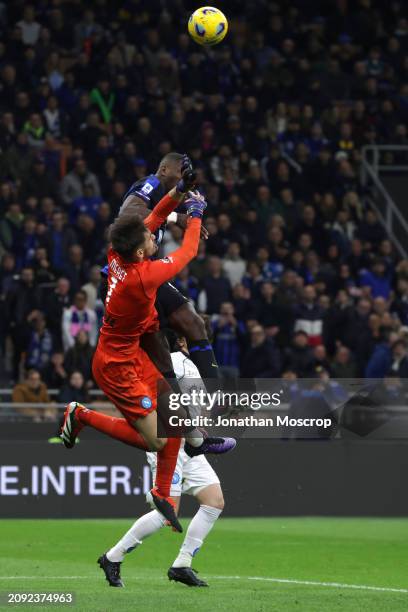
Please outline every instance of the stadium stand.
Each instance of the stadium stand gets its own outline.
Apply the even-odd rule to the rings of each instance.
[[[224,372],[251,376],[308,375],[403,376],[407,367],[408,261],[402,259],[367,200],[359,178],[362,147],[367,144],[408,143],[407,47],[408,25],[401,2],[360,0],[347,6],[346,2],[225,0],[221,8],[231,16],[229,36],[219,48],[203,51],[174,23],[176,15],[190,12],[179,0],[149,0],[148,12],[142,0],[118,2],[100,0],[94,5],[77,0],[45,0],[32,4],[16,0],[11,3],[0,2],[0,324],[1,382],[21,401],[23,389],[39,376],[64,399],[72,385],[83,398],[93,386],[89,365],[104,307],[97,296],[98,269],[105,261],[107,230],[130,183],[155,170],[161,157],[172,149],[189,154],[198,170],[201,188],[210,202],[206,222],[210,237],[201,245],[198,257],[175,281],[179,289],[212,317],[215,352]],[[170,228],[164,246],[166,253],[180,243],[180,230]],[[245,7],[245,19],[239,19],[241,5]]]

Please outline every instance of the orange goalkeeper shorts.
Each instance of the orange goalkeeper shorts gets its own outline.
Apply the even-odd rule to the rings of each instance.
[[[140,347],[134,360],[122,363],[114,360],[106,353],[97,349],[93,359],[92,370],[95,381],[107,397],[128,421],[133,421],[148,414],[157,409],[157,396],[170,388],[164,378],[145,352]]]

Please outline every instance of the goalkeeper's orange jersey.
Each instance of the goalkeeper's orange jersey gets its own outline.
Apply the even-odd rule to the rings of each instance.
[[[102,352],[109,357],[110,362],[128,362],[137,358],[140,335],[158,330],[158,315],[155,307],[156,293],[160,285],[174,277],[197,253],[200,236],[201,220],[196,218],[190,218],[181,247],[163,259],[138,262],[126,262],[111,248],[108,254],[109,269],[108,276],[108,291],[105,308],[105,314],[96,352]],[[154,232],[178,204],[166,195],[144,221],[147,228]]]

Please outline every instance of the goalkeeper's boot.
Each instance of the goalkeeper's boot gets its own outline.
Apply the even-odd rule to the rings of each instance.
[[[237,443],[237,442],[234,438],[226,437],[206,437],[201,445],[197,447],[193,446],[186,440],[184,446],[184,450],[189,457],[192,457],[203,454],[224,454],[234,449]]]
[[[104,571],[106,579],[111,587],[124,587],[124,583],[121,579],[120,570],[121,562],[111,562],[107,557],[104,553],[98,560],[99,567]]]
[[[168,571],[167,575],[170,581],[180,582],[188,586],[195,587],[208,587],[209,585],[204,581],[200,579],[197,575],[197,571],[189,567],[175,568],[177,567],[171,567]]]
[[[77,417],[77,411],[85,407],[76,402],[69,402],[64,413],[63,422],[60,431],[60,436],[66,448],[70,449],[74,447],[78,435],[84,426]]]
[[[153,508],[158,510],[161,513],[174,529],[176,531],[182,533],[183,529],[178,519],[176,514],[174,501],[169,497],[165,498],[159,494],[156,488],[153,488],[146,496],[146,500]]]

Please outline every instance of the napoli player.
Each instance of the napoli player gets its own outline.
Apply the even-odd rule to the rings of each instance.
[[[204,455],[189,457],[181,444],[170,492],[178,511],[182,494],[192,495],[197,501],[200,507],[189,524],[185,537],[178,554],[168,572],[169,579],[194,587],[207,587],[207,583],[198,576],[196,570],[192,569],[192,562],[223,510],[224,500],[220,480]],[[126,555],[139,547],[149,537],[161,529],[166,523],[162,515],[155,509],[138,519],[121,539],[105,554],[97,560],[110,586],[117,587],[124,587],[121,575],[121,565]],[[189,358],[187,346],[184,337],[177,340],[177,350],[171,354],[173,367],[183,393],[190,393],[192,389],[205,388],[196,367]],[[157,453],[149,452],[147,456],[154,480],[157,468]]]
[[[198,369],[202,378],[207,381],[215,378],[214,389],[219,387],[219,368],[202,319],[197,313],[192,303],[177,290],[170,282],[166,282],[157,291],[156,307],[158,311],[162,328],[168,326],[175,330],[177,334],[186,338],[191,359]],[[125,195],[119,214],[131,211],[135,212],[143,218],[147,216],[166,192],[174,187],[180,179],[183,171],[187,170],[192,171],[190,159],[185,155],[173,152],[163,157],[155,174],[148,175],[133,184]],[[143,347],[156,366],[177,392],[179,391],[172,366],[169,349],[163,334],[157,333],[152,333],[144,336],[141,342]],[[172,212],[156,232],[156,241],[159,246],[168,220],[173,221],[183,227],[186,227],[186,214]],[[202,226],[201,234],[204,238],[207,232]]]
[[[157,438],[157,423],[156,406],[168,407],[169,386],[139,344],[142,334],[158,330],[158,317],[154,305],[157,289],[176,274],[196,255],[199,241],[202,215],[206,204],[200,195],[191,195],[186,202],[188,217],[187,227],[182,246],[165,259],[151,261],[151,256],[158,250],[153,233],[183,199],[190,185],[191,176],[185,172],[183,177],[171,191],[165,196],[143,222],[137,214],[123,214],[115,220],[110,229],[111,247],[108,254],[109,272],[105,316],[93,362],[93,374],[96,382],[125,418],[115,418],[89,410],[74,401],[67,406],[61,431],[61,437],[66,447],[72,448],[79,433],[84,425],[88,425],[121,441],[145,450],[158,451],[158,461],[156,483],[151,492],[153,503],[178,531],[183,531],[174,511],[174,504],[169,495],[171,482],[180,446],[180,438]],[[186,451],[190,456],[209,452],[222,453],[232,449],[235,445],[235,440],[227,438],[204,438],[196,430],[187,434]]]

